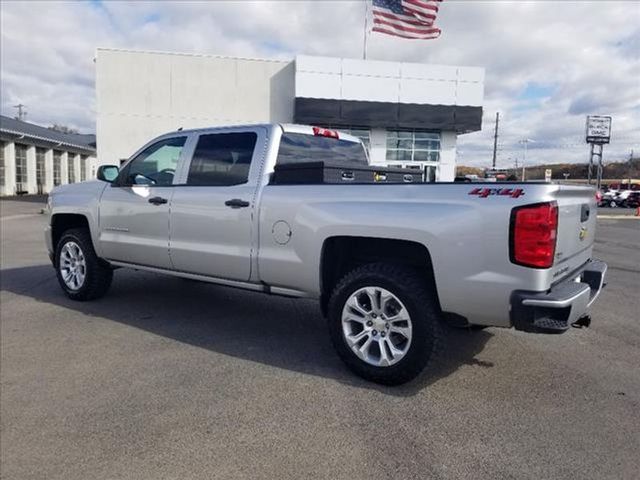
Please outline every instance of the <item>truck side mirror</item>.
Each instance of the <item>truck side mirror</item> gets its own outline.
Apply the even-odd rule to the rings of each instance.
[[[98,180],[101,180],[106,182],[111,183],[116,179],[119,173],[119,167],[114,165],[102,165],[98,167],[96,176]]]

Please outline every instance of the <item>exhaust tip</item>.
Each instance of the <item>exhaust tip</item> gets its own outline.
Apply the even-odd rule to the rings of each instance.
[[[577,328],[587,328],[589,327],[591,323],[591,319],[590,315],[585,315],[573,323],[572,322],[572,327]]]

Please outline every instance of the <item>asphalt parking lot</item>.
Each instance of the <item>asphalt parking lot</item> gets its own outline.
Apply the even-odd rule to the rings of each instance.
[[[442,358],[413,383],[392,389],[364,382],[347,371],[334,353],[315,303],[272,297],[146,273],[118,270],[110,293],[100,301],[76,304],[62,295],[46,255],[42,235],[45,217],[38,214],[40,203],[0,201],[1,254],[0,333],[0,476],[4,479],[178,479],[427,478],[636,479],[640,467],[640,219],[601,218],[596,243],[596,255],[609,263],[608,286],[595,306],[592,327],[557,336],[534,335],[492,328],[482,331],[450,330]]]

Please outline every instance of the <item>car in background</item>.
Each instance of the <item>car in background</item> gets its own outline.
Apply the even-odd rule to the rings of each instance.
[[[621,184],[617,194],[616,200],[619,205],[625,202],[631,193],[640,191],[640,184],[636,183],[624,183]]]
[[[626,197],[626,198],[622,199],[618,201],[618,206],[625,208],[636,208],[640,207],[640,189],[635,191],[630,191]]]
[[[617,192],[616,192],[610,190],[605,192],[601,196],[597,197],[597,203],[598,207],[607,207],[614,208],[618,207],[617,198]]]
[[[626,182],[620,183],[616,182],[602,187],[602,198],[598,200],[598,206],[603,207],[609,207],[613,208],[618,207],[627,207],[627,203],[626,201],[631,194],[635,192],[640,192],[640,183],[634,182],[635,183]]]

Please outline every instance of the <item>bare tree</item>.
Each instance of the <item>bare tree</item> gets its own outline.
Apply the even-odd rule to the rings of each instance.
[[[54,124],[50,126],[49,125],[48,129],[59,132],[69,134],[77,134],[80,132],[76,129],[65,125],[58,124]]]

